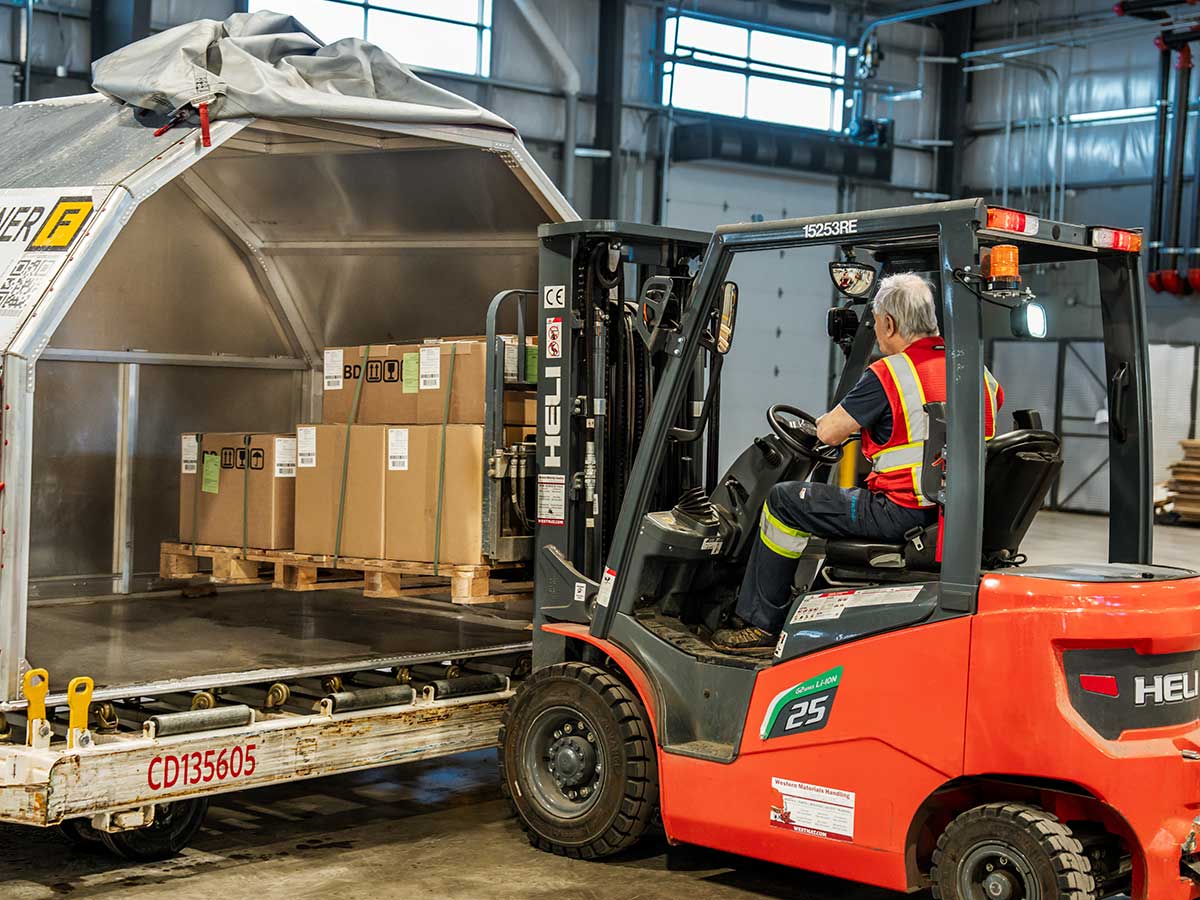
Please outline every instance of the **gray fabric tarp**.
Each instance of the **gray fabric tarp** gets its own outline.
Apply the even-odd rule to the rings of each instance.
[[[352,37],[325,46],[291,16],[268,12],[236,13],[222,22],[206,19],[184,24],[119,49],[93,63],[93,88],[115,100],[167,115],[207,101],[212,119],[245,117],[342,119],[452,125],[482,125],[516,131],[509,123],[472,102],[426,82],[377,46]]]

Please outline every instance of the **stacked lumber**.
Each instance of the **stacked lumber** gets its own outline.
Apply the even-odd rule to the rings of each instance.
[[[1200,523],[1200,440],[1184,440],[1180,441],[1184,454],[1182,459],[1171,466],[1172,480],[1168,482],[1169,500],[1173,505],[1173,509],[1184,522]]]

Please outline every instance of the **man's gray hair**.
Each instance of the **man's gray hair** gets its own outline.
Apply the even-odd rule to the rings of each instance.
[[[892,315],[901,336],[915,339],[939,334],[931,284],[919,275],[910,272],[891,275],[881,280],[872,307],[876,320],[884,314]]]

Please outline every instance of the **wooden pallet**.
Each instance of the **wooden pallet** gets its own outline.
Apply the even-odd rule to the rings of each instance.
[[[533,583],[526,581],[507,581],[496,583],[501,592],[492,594],[492,575],[502,568],[518,568],[517,562],[505,567],[482,565],[440,565],[436,570],[432,563],[385,560],[295,553],[291,551],[233,547],[175,542],[162,542],[160,552],[160,577],[167,581],[190,580],[201,574],[199,566],[200,559],[211,559],[211,583],[226,585],[269,584],[274,588],[299,592],[334,589],[362,589],[366,597],[391,598],[409,596],[444,597],[457,604],[495,603],[529,596]],[[267,564],[274,568],[269,577],[262,572]]]

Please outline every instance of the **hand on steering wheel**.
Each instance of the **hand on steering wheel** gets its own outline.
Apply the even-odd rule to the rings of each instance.
[[[816,426],[816,417],[798,408],[784,404],[775,404],[768,409],[767,420],[774,433],[787,448],[798,454],[821,464],[833,465],[840,461],[844,452],[842,446],[828,446],[818,440]]]

